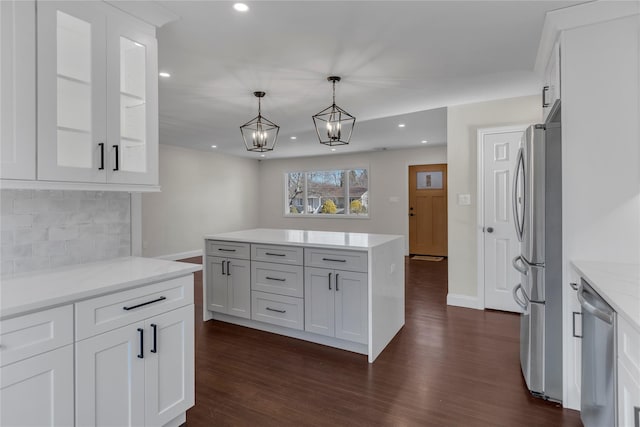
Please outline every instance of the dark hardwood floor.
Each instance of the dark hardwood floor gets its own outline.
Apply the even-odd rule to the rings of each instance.
[[[579,413],[530,396],[522,379],[519,364],[519,317],[515,314],[493,311],[482,311],[446,306],[447,261],[435,262],[412,260],[406,258],[406,324],[374,364],[368,364],[365,356],[217,321],[202,322],[202,274],[196,272],[196,405],[186,414],[188,426],[437,426],[581,426]],[[201,263],[200,257],[184,261]]]

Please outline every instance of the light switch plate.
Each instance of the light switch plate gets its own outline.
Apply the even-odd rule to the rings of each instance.
[[[459,194],[457,195],[458,199],[458,205],[470,205],[471,203],[471,199],[470,194]]]

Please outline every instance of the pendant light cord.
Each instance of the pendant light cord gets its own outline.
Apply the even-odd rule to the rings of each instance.
[[[335,107],[335,84],[336,84],[335,80],[332,81],[333,85],[333,104]]]

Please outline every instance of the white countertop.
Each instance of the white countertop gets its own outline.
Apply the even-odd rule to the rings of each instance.
[[[98,262],[64,267],[2,280],[0,286],[0,318],[11,317],[29,312],[47,308],[151,283],[178,277],[202,270],[202,265],[148,258],[132,257],[124,257]]]
[[[205,239],[254,243],[300,246],[321,247],[338,249],[361,250],[366,250],[399,238],[404,238],[404,236],[398,235],[375,234],[363,233],[339,232],[281,229],[251,229],[219,234],[205,235]]]
[[[588,261],[572,261],[571,263],[578,272],[618,314],[626,319],[640,333],[640,264],[630,264]]]

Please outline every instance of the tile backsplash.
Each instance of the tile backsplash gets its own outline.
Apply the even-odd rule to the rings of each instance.
[[[56,267],[64,265],[76,264],[131,255],[131,236],[130,193],[116,192],[41,190],[12,190],[2,189],[0,193],[0,232],[1,236],[0,273],[1,277],[9,277],[21,273]]]

